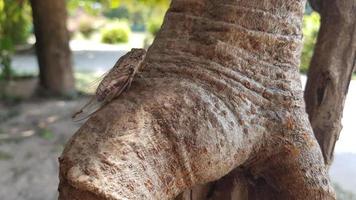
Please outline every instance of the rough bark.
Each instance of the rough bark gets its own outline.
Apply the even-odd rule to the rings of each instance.
[[[340,0],[336,1],[330,0],[323,0],[320,5],[321,25],[314,53],[308,74],[308,79],[305,92],[306,109],[315,135],[322,150],[326,165],[330,165],[332,161],[334,148],[342,127],[341,122],[344,103],[347,93],[353,70],[356,64],[356,0]]]
[[[243,195],[250,199],[260,199],[264,197],[271,199],[335,199],[319,147],[311,129],[305,109],[298,69],[301,44],[301,23],[305,1],[285,0],[243,0],[239,1],[227,0],[214,1],[204,0],[173,0],[170,8],[166,15],[163,26],[147,54],[144,64],[143,78],[139,78],[133,82],[131,89],[121,98],[114,101],[88,120],[68,143],[60,159],[60,170],[59,199],[77,199],[86,194],[88,199],[171,199],[180,194],[179,198],[193,197],[194,193],[180,193],[189,188],[196,187],[205,191],[209,186],[198,186],[218,179],[230,173],[226,178],[228,185],[235,184],[246,185],[253,189],[245,190],[236,190],[234,194]],[[212,196],[194,197],[198,199],[214,198],[214,194],[207,193]],[[234,173],[244,174],[236,180]],[[225,187],[217,184],[212,187]]]
[[[313,128],[315,122],[320,126],[321,122],[324,124],[329,124],[333,119],[325,118],[325,115],[319,115],[315,114],[321,109],[323,109],[322,113],[333,112],[340,113],[337,115],[338,120],[334,121],[334,124],[341,123],[341,115],[345,98],[347,93],[347,87],[342,87],[342,85],[349,84],[350,80],[350,66],[352,69],[352,61],[356,59],[354,54],[346,60],[341,56],[349,48],[349,53],[356,52],[355,47],[355,39],[353,39],[356,35],[351,29],[352,28],[352,24],[345,26],[339,26],[335,23],[325,22],[331,20],[323,20],[322,23],[324,28],[321,31],[329,30],[329,33],[319,34],[326,39],[317,41],[319,43],[330,40],[331,38],[335,38],[335,36],[342,37],[341,34],[347,33],[354,36],[339,39],[346,39],[341,47],[337,42],[333,42],[329,47],[332,52],[328,51],[324,56],[318,56],[326,52],[324,48],[318,48],[314,51],[318,51],[313,59],[316,59],[317,65],[311,65],[310,69],[318,65],[317,69],[312,69],[315,73],[309,74],[316,77],[310,77],[307,86],[307,91],[313,95],[307,94],[304,97],[309,105],[307,103],[308,111],[314,112],[315,119],[311,122]],[[243,172],[239,171],[227,176],[230,178],[224,178],[219,180],[213,184],[224,185],[224,187],[210,187],[209,192],[214,194],[212,199],[245,199],[244,194],[237,196],[235,191],[242,188],[246,190],[253,189],[247,185],[237,185],[237,180],[241,179],[241,176],[245,176]],[[325,98],[330,98],[334,100],[323,100],[329,102],[328,105],[321,108],[313,101],[310,99],[314,99],[317,94],[316,85],[321,85],[326,82],[324,80],[321,84],[319,81],[324,68],[327,72],[331,68],[341,73],[334,73],[336,77],[334,79],[331,83],[337,83],[341,88],[335,91],[334,95],[329,95]],[[315,130],[319,134],[317,138],[320,144],[326,144],[322,151],[327,165],[331,165],[333,150],[341,128],[338,129],[328,127],[323,127],[323,131]],[[352,8],[352,6],[343,3],[343,7],[335,8],[335,4],[327,4],[329,10],[335,10],[332,12],[325,11],[323,17],[327,14],[329,19],[337,9],[345,18],[350,18],[349,13]],[[309,2],[315,11],[320,12],[323,1],[319,0],[309,0]],[[335,30],[336,27],[339,30],[343,28],[347,29],[340,33],[331,30]],[[194,189],[184,192],[187,193],[198,193]],[[335,56],[334,52],[343,52]],[[334,59],[337,59],[337,62],[329,62]],[[329,55],[332,55],[332,59],[330,59]],[[208,192],[205,192],[205,196],[207,196]],[[351,16],[355,19],[356,16]],[[324,67],[329,65],[329,68]],[[330,104],[334,106],[329,107]],[[348,46],[354,46],[351,48]],[[331,133],[326,133],[331,131]]]
[[[30,0],[31,4],[33,16],[34,29],[36,38],[36,51],[39,65],[40,89],[47,93],[57,95],[72,95],[74,92],[74,81],[71,60],[71,52],[69,46],[69,34],[67,30],[66,23],[67,16],[65,0]]]

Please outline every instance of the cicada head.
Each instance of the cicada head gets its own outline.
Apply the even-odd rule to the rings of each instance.
[[[143,61],[144,58],[146,54],[146,50],[144,49],[137,48],[133,48],[129,53],[129,57],[132,59],[136,59],[135,60],[140,62]]]
[[[120,58],[115,64],[113,68],[114,69],[119,69],[123,70],[129,66],[133,67],[137,69],[144,59],[146,54],[146,50],[144,49],[137,49],[133,48],[132,50]]]

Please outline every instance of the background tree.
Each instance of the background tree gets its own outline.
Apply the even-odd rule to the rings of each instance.
[[[75,92],[74,84],[74,80],[71,61],[71,52],[69,46],[69,34],[67,30],[66,23],[67,16],[65,0],[30,0],[33,14],[33,20],[36,39],[36,51],[39,65],[39,69],[40,84],[42,88],[45,91],[51,94],[60,95],[71,95]]]
[[[319,20],[319,17],[314,13],[307,17],[305,28],[308,29],[303,53],[301,71],[305,72],[309,69],[308,77],[304,96],[309,117],[315,135],[321,147],[326,165],[331,165],[334,151],[335,144],[339,136],[342,127],[341,122],[344,104],[352,74],[352,69],[355,69],[356,61],[356,38],[356,22],[355,1],[343,1],[309,0],[310,4],[314,10],[321,14],[321,19],[322,27],[319,32],[316,48],[313,53],[314,45],[313,36],[318,25],[315,20]],[[221,179],[204,187],[209,189],[202,190],[199,188],[187,191],[185,195],[195,193],[195,196],[205,196],[210,192],[217,199],[236,199],[243,198],[244,193],[238,191],[250,191],[248,186],[241,185],[241,179],[245,178],[241,172],[236,171]],[[313,55],[312,60],[309,67],[305,67],[309,61],[309,54]],[[184,199],[191,199],[190,196]],[[200,199],[196,197],[192,199]]]
[[[168,12],[162,28],[148,52],[144,66],[143,79],[137,79],[123,98],[118,99],[105,107],[85,123],[67,145],[60,159],[60,199],[73,199],[77,198],[94,199],[171,199],[187,188],[217,180],[228,173],[240,172],[243,176],[238,184],[247,186],[249,190],[237,190],[234,194],[242,194],[246,197],[256,199],[335,199],[319,147],[314,137],[306,115],[298,68],[301,44],[301,24],[305,1],[245,0],[240,1],[174,0]],[[208,193],[203,199],[214,198],[214,194]]]
[[[313,130],[316,137],[322,150],[326,165],[330,165],[332,161],[335,144],[339,136],[342,127],[341,122],[344,104],[353,71],[356,65],[356,0],[341,0],[337,1],[327,0],[320,0],[318,1],[312,0],[311,5],[321,14],[321,26],[312,60],[310,64],[305,92],[306,107]]]
[[[30,11],[29,7],[26,3],[22,1],[6,0],[0,0],[0,67],[1,65],[0,79],[9,80],[13,79],[15,75],[14,70],[11,65],[11,58],[15,50],[15,45],[20,45],[25,43],[31,32],[30,29],[31,29],[30,24],[31,24]]]

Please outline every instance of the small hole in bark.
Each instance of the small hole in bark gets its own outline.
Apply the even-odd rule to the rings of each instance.
[[[323,184],[326,185],[327,185],[328,181],[325,177],[322,181]]]
[[[244,134],[248,134],[248,129],[246,128],[243,129]]]

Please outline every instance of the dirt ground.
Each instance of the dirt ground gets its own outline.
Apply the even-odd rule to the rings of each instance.
[[[0,102],[0,200],[52,200],[57,199],[58,169],[58,158],[63,149],[65,143],[70,137],[80,126],[84,122],[76,123],[71,121],[71,116],[75,110],[87,100],[86,97],[74,100],[65,100],[53,99],[49,100],[39,99],[13,105],[8,105]]]

